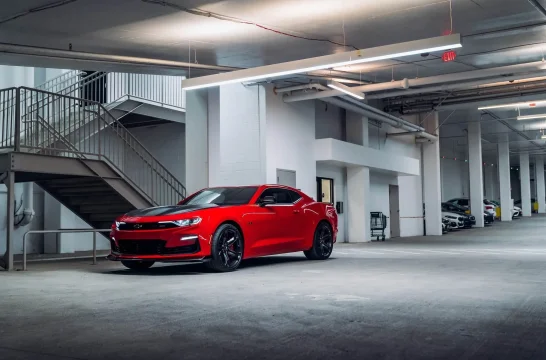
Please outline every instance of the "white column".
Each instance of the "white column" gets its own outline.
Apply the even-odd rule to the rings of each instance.
[[[481,138],[481,124],[479,121],[469,122],[468,127],[469,167],[470,201],[471,213],[476,217],[476,227],[484,227],[484,219],[482,214],[483,210],[483,201],[484,197],[483,192],[483,170]]]
[[[531,216],[532,211],[531,196],[530,170],[529,157],[529,153],[525,154],[520,154],[520,180],[521,198],[522,216]]]
[[[185,173],[186,178],[184,184],[187,190],[187,195],[199,190],[208,186],[208,90],[194,90],[186,93],[185,140],[185,162],[186,166]]]
[[[537,155],[535,158],[535,163],[536,177],[535,175],[537,190],[536,194],[537,194],[536,198],[538,203],[538,213],[546,213],[546,190],[545,186],[544,165],[544,155]]]
[[[439,141],[423,143],[423,154],[422,158],[423,166],[423,179],[424,191],[423,195],[425,207],[425,229],[426,235],[442,235],[441,194],[440,161],[440,156]],[[438,125],[438,113],[436,112],[427,118],[424,124],[425,129],[431,133],[437,133]]]
[[[348,202],[347,206],[348,228],[348,236],[349,242],[364,242],[371,240],[370,229],[370,209],[369,205],[370,193],[370,175],[369,168],[363,167],[347,167],[347,182]]]
[[[508,136],[507,134],[499,135],[498,152],[498,162],[499,184],[500,195],[501,211],[501,221],[512,221],[511,196],[510,171],[510,160]]]
[[[363,167],[347,167],[347,189],[348,197],[347,210],[348,236],[349,242],[362,242],[371,240],[370,229],[370,173],[369,168]],[[351,143],[368,147],[369,143],[368,130],[368,118],[354,112],[346,111],[346,140]]]

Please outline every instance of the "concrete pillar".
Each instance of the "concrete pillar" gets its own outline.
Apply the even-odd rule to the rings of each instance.
[[[6,209],[7,213],[6,218],[6,251],[4,255],[3,259],[0,259],[0,266],[6,270],[10,271],[14,269],[14,238],[15,208],[15,176],[14,172],[8,172],[5,181],[7,189],[7,197]]]
[[[476,227],[484,227],[484,219],[482,215],[483,209],[483,201],[484,197],[483,190],[483,170],[481,138],[481,123],[478,121],[468,123],[468,136],[469,158],[469,173],[470,195],[470,203],[471,213],[476,217]]]
[[[349,242],[361,242],[371,240],[370,229],[370,173],[369,168],[363,167],[347,167],[347,193],[349,194],[347,207],[348,225],[348,236]],[[368,126],[368,118],[354,112],[346,111],[346,136],[347,142],[363,146],[368,147],[369,143]]]
[[[510,174],[510,165],[509,142],[507,133],[499,136],[498,151],[498,162],[499,184],[500,195],[501,211],[501,221],[512,221],[512,210]]]
[[[186,93],[185,140],[185,150],[186,178],[184,182],[187,190],[187,195],[199,190],[208,186],[208,90],[193,90]]]
[[[535,178],[537,190],[536,191],[537,196],[536,197],[538,204],[538,213],[546,213],[546,190],[545,186],[544,165],[544,155],[537,155],[535,158],[535,168],[536,174]]]
[[[423,186],[424,190],[423,195],[425,207],[425,229],[426,235],[442,235],[441,194],[440,161],[440,157],[439,140],[433,143],[429,142],[423,143],[423,154],[422,159],[423,167]],[[428,132],[437,134],[439,121],[438,113],[437,112],[427,117],[423,125]]]
[[[529,153],[525,154],[520,154],[520,184],[521,198],[522,216],[531,216],[532,211],[531,196],[530,168],[529,159]]]
[[[370,175],[369,168],[363,167],[347,167],[347,183],[348,201],[347,205],[348,227],[348,236],[349,242],[364,242],[371,240],[370,229],[370,208],[369,204],[370,194]]]

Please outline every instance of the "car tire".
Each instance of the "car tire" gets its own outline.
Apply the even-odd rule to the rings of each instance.
[[[237,227],[228,223],[220,226],[214,233],[211,248],[211,257],[210,261],[206,262],[207,267],[218,272],[228,272],[236,270],[239,266],[242,260],[244,247],[243,236]]]
[[[140,271],[148,269],[156,262],[153,261],[121,261],[122,264],[126,267],[132,270],[140,270]]]
[[[325,260],[329,258],[332,252],[333,248],[333,234],[331,226],[325,221],[321,221],[318,225],[314,233],[313,244],[312,248],[308,250],[304,251],[305,256],[310,260]]]

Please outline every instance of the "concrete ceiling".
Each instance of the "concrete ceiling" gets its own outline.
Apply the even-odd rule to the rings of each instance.
[[[135,0],[78,0],[62,6],[34,13],[0,24],[0,42],[67,49],[71,43],[74,50],[112,54],[148,57],[238,67],[250,67],[334,53],[351,49],[325,42],[298,39],[268,31],[255,26],[193,15],[168,7]],[[170,0],[171,3],[189,8],[196,8],[254,22],[276,30],[300,36],[325,39],[364,48],[437,36],[450,31],[449,1],[427,0],[300,0],[232,0],[222,1],[200,0]],[[490,0],[453,0],[453,31],[464,35],[464,47],[458,53],[457,62],[446,64],[437,58],[439,54],[431,54],[428,58],[414,57],[374,64],[361,69],[351,68],[347,70],[365,73],[365,77],[379,81],[390,80],[394,71],[394,78],[426,76],[529,61],[540,59],[546,32],[546,25],[504,33],[481,34],[501,29],[525,26],[546,20],[537,10],[524,0]],[[22,11],[53,2],[53,0],[18,0],[0,8],[0,17],[5,19]],[[13,56],[4,61],[13,62]]]
[[[339,69],[364,80],[381,82],[396,79],[422,77],[540,60],[546,49],[546,17],[525,0],[453,0],[450,18],[450,1],[442,0],[269,0],[168,0],[174,5],[200,9],[260,24],[271,29],[302,37],[323,39],[360,48],[365,48],[438,36],[450,32],[452,20],[453,32],[463,34],[463,49],[458,49],[456,62],[443,63],[436,53],[426,57],[416,56]],[[353,48],[322,41],[312,41],[287,36],[255,26],[190,14],[168,7],[136,0],[76,0],[64,5],[5,21],[14,15],[36,7],[53,3],[58,0],[19,0],[0,7],[0,42],[68,50],[70,43],[75,51],[144,57],[232,67],[251,67],[347,51]],[[527,134],[524,124],[511,119],[503,123],[489,120],[482,123],[484,135],[484,157],[494,152],[497,133],[509,132],[513,147],[522,150],[536,148],[515,132],[515,128]],[[34,57],[0,54],[0,63],[47,67],[80,68],[90,66],[74,61],[48,60]],[[456,111],[442,129],[445,146],[464,146],[466,139],[460,134],[466,127],[464,111]],[[121,65],[96,65],[97,70],[127,70]],[[169,72],[198,77],[204,72],[184,70]],[[130,71],[159,72],[149,67],[134,68]],[[540,136],[540,131],[534,130],[527,135],[534,139]],[[499,118],[509,117],[510,113],[494,111]]]

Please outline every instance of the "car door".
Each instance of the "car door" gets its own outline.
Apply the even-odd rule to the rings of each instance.
[[[274,213],[274,217],[269,218],[270,223],[266,227],[270,228],[273,235],[266,238],[262,243],[260,252],[264,255],[290,252],[297,247],[296,243],[301,240],[301,233],[297,228],[297,224],[300,213],[300,209],[295,207],[289,191],[283,188],[273,187],[265,190],[259,197],[258,202],[263,198],[267,196],[273,196],[275,199],[275,203],[264,206],[267,211]]]

